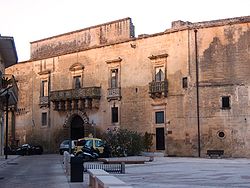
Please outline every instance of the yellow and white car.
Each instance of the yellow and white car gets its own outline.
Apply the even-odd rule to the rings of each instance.
[[[105,143],[104,142],[104,141],[98,138],[86,137],[84,138],[78,139],[76,143],[74,154],[77,156],[78,154],[82,152],[83,145],[84,146],[85,146],[89,148],[92,148],[97,151],[100,155],[103,154],[104,150]]]

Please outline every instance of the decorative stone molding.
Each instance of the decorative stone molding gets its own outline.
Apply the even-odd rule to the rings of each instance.
[[[74,71],[83,70],[84,68],[84,66],[80,63],[74,63],[69,69],[70,71]]]
[[[152,55],[148,57],[150,60],[153,60],[161,58],[167,58],[168,56],[168,54],[166,53],[162,53],[164,54]]]
[[[73,110],[75,111],[71,111],[67,113],[64,124],[63,123],[63,127],[68,128],[66,127],[70,127],[71,121],[75,116],[79,115],[82,119],[84,123],[82,124],[89,124],[89,118],[86,113],[87,112],[85,112],[78,110]]]
[[[106,62],[107,64],[121,62],[122,60],[122,58],[118,57],[119,58],[108,60],[106,60]]]
[[[45,70],[37,73],[40,75],[46,75],[51,73],[51,71],[49,70]]]

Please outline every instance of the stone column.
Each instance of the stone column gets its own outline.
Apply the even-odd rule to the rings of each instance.
[[[72,101],[71,100],[67,100],[66,103],[67,107],[66,107],[68,111],[72,110]]]
[[[79,102],[79,108],[80,110],[84,110],[85,106],[85,99],[80,99]]]

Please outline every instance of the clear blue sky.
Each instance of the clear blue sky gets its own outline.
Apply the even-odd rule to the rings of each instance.
[[[1,20],[0,29],[0,34],[4,36],[13,36],[15,41],[18,55],[20,61],[28,60],[30,56],[30,42],[41,39],[60,34],[100,24],[127,17],[131,17],[135,27],[135,31],[136,35],[141,34],[149,34],[161,32],[171,27],[171,21],[180,20],[194,22],[205,21],[243,16],[250,16],[250,0],[0,0],[0,16]]]

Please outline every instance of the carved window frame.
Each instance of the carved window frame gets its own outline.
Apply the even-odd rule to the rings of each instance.
[[[117,73],[116,78],[117,76],[116,81],[116,88],[122,87],[121,86],[121,63],[122,59],[119,57],[115,59],[107,60],[106,62],[108,66],[108,87],[111,88],[115,88],[113,87],[112,86],[112,73],[116,71]]]
[[[152,55],[148,57],[151,60],[152,64],[152,79],[153,81],[157,81],[156,77],[157,75],[157,74],[156,70],[161,68],[163,72],[164,78],[160,80],[163,81],[167,79],[167,60],[168,54],[166,53],[161,53],[163,54]]]
[[[84,65],[83,65],[80,63],[74,63],[69,69],[69,70],[71,73],[71,77],[72,89],[80,89],[78,88],[79,86],[76,87],[76,78],[79,78],[80,76],[80,88],[82,88],[84,83],[83,84],[84,76],[84,67],[85,69]]]
[[[44,71],[46,72],[42,72],[38,73],[40,74],[40,97],[47,97],[49,96],[50,88],[50,71]],[[44,84],[45,82],[46,84],[46,85]]]

